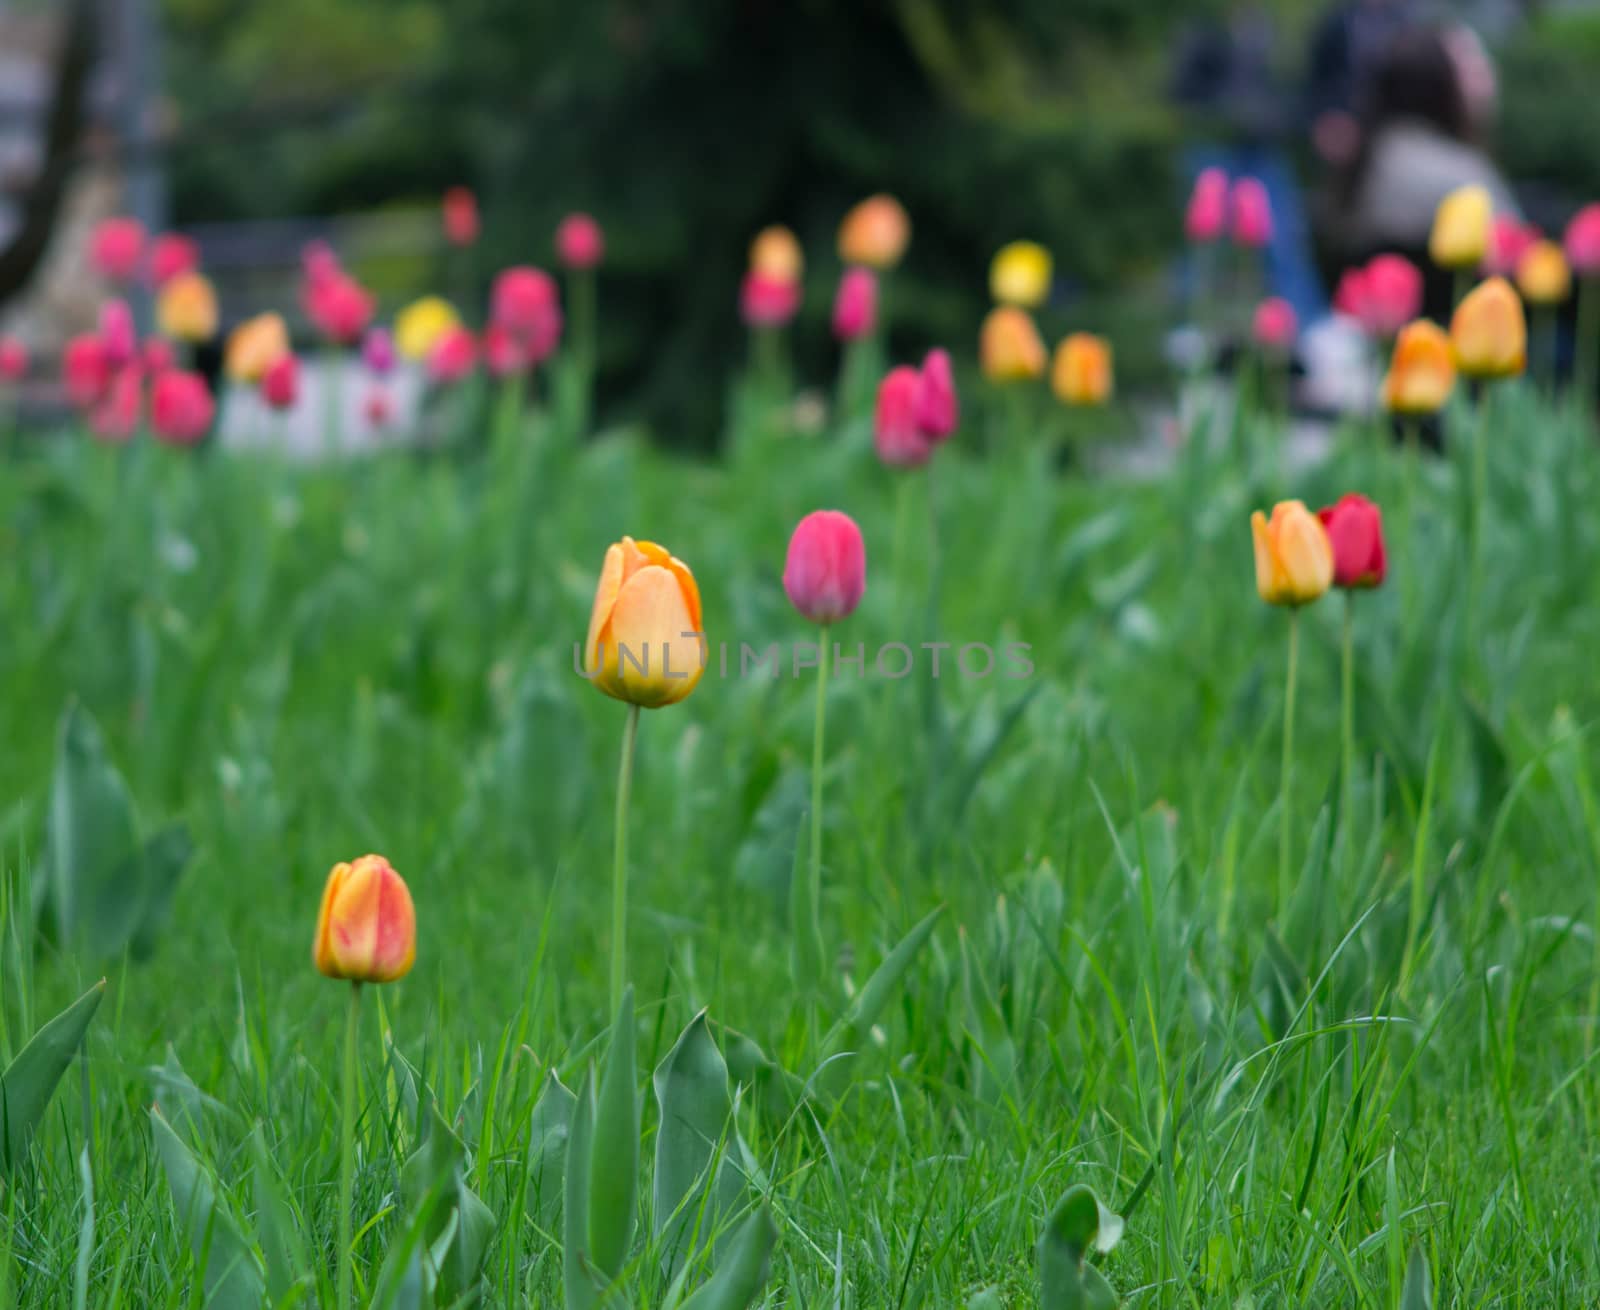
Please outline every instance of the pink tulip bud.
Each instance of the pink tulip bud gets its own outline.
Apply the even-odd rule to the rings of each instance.
[[[91,236],[89,251],[90,262],[99,274],[112,282],[128,283],[136,276],[143,254],[146,234],[143,225],[136,219],[129,217],[112,217],[98,223]]]
[[[789,544],[783,578],[785,592],[799,613],[812,622],[827,625],[848,617],[858,606],[865,591],[865,547],[860,529],[851,517],[839,511],[819,510],[805,516],[796,527]]]
[[[383,327],[373,327],[368,330],[363,339],[362,348],[363,361],[367,369],[376,376],[386,376],[393,371],[397,362],[396,351],[391,333]]]
[[[1564,243],[1568,260],[1574,272],[1581,277],[1592,277],[1600,274],[1600,202],[1585,205],[1573,218],[1566,229]]]
[[[522,335],[535,331],[552,311],[559,311],[559,294],[555,280],[542,270],[528,266],[515,266],[504,270],[496,276],[491,293],[491,321],[511,332]]]
[[[555,237],[555,247],[559,262],[568,269],[577,270],[592,269],[600,264],[604,255],[604,239],[602,229],[596,220],[586,213],[576,212],[565,217],[558,226]]]
[[[922,365],[916,415],[918,428],[930,444],[936,444],[950,436],[957,428],[959,421],[958,400],[955,389],[950,357],[946,349],[936,348],[928,353]]]
[[[89,425],[93,434],[102,441],[119,443],[128,441],[138,429],[143,401],[142,375],[136,367],[124,367],[112,374],[106,389],[89,411]]]
[[[447,385],[462,381],[472,373],[477,361],[477,344],[471,331],[460,325],[446,330],[434,344],[426,359],[426,367],[430,380],[437,385]]]
[[[845,271],[838,287],[832,313],[832,329],[836,338],[844,342],[855,341],[870,335],[876,326],[878,287],[877,274],[865,266],[853,266]]]
[[[198,270],[200,263],[200,253],[198,245],[192,238],[176,233],[165,233],[155,238],[151,245],[149,263],[149,279],[152,285],[158,288],[178,276]]]
[[[116,369],[133,362],[138,354],[137,334],[132,312],[126,301],[113,298],[102,305],[99,318],[99,333],[110,367]]]
[[[1288,353],[1294,345],[1298,327],[1296,315],[1291,305],[1283,298],[1273,297],[1261,301],[1254,312],[1252,334],[1257,345],[1266,352],[1279,355]]]
[[[527,353],[520,338],[496,322],[490,325],[483,334],[482,349],[485,365],[490,375],[497,379],[503,379],[522,373],[528,365]]]
[[[372,318],[376,308],[374,297],[352,278],[343,272],[311,282],[306,289],[306,307],[308,316],[319,333],[329,341],[342,345],[352,345],[359,340]]]
[[[1390,339],[1420,314],[1424,287],[1422,271],[1404,257],[1392,253],[1375,256],[1366,266],[1348,268],[1341,277],[1334,299],[1334,309],[1357,320],[1369,336],[1382,340]]]
[[[1494,214],[1491,221],[1488,240],[1481,266],[1484,275],[1514,278],[1522,255],[1541,235],[1535,226],[1525,224],[1513,214]]]
[[[63,382],[69,401],[77,409],[87,409],[99,402],[110,386],[112,370],[103,342],[98,334],[82,334],[67,341],[63,354]]]
[[[18,337],[11,335],[0,336],[0,382],[15,383],[25,376],[29,362],[29,353],[26,346]]]
[[[343,274],[343,269],[337,254],[327,242],[320,239],[312,239],[303,246],[300,254],[303,282],[303,298],[308,299],[311,290]]]
[[[445,192],[442,201],[442,223],[446,239],[456,247],[469,247],[477,241],[480,231],[480,219],[476,196],[471,190],[463,186],[453,186]]]
[[[151,390],[151,427],[157,439],[172,445],[192,445],[204,437],[211,427],[215,413],[214,400],[204,377],[194,372],[172,369],[155,375]]]
[[[1197,243],[1214,242],[1222,236],[1227,213],[1229,185],[1227,175],[1222,169],[1213,167],[1203,170],[1196,178],[1185,215],[1185,232],[1189,241]]]
[[[1258,178],[1246,176],[1235,180],[1232,191],[1232,238],[1235,244],[1251,248],[1262,248],[1269,244],[1273,235],[1273,221],[1269,196],[1264,184]]]
[[[259,393],[263,401],[274,410],[282,412],[294,408],[299,397],[300,367],[298,358],[291,352],[278,357],[263,373],[259,385]]]
[[[791,321],[800,307],[802,290],[798,280],[780,277],[751,268],[741,283],[740,300],[740,311],[744,322],[750,327],[781,327]]]
[[[931,456],[932,446],[917,421],[923,380],[916,369],[903,365],[891,369],[880,384],[876,401],[874,436],[877,453],[885,464],[896,467],[923,465]]]

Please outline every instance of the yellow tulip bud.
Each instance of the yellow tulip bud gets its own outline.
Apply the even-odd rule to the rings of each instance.
[[[1071,334],[1058,344],[1051,370],[1051,385],[1057,397],[1065,404],[1071,406],[1097,406],[1106,403],[1113,391],[1112,351],[1107,340],[1092,334],[1079,332]]]
[[[608,548],[593,605],[587,639],[585,673],[601,691],[617,699],[650,709],[680,702],[692,692],[705,670],[705,647],[699,591],[690,568],[657,544],[625,538]]]
[[[1016,241],[1005,245],[995,256],[990,267],[990,291],[995,302],[1031,309],[1043,304],[1049,293],[1053,269],[1052,255],[1042,246],[1032,241]]]
[[[1436,413],[1446,404],[1455,383],[1455,361],[1449,336],[1436,324],[1428,320],[1418,320],[1405,326],[1397,336],[1389,369],[1382,382],[1382,398],[1385,409],[1396,414],[1415,415]]]
[[[801,281],[804,269],[804,258],[801,246],[791,230],[783,225],[772,225],[762,230],[753,241],[749,253],[750,269],[773,281],[789,284]]]
[[[1270,520],[1257,509],[1251,519],[1258,593],[1268,604],[1297,607],[1316,600],[1328,590],[1334,578],[1334,555],[1326,529],[1301,501],[1293,500],[1275,504]]]
[[[340,863],[331,870],[324,890],[313,949],[313,961],[320,972],[329,977],[360,982],[389,982],[403,977],[414,964],[416,930],[414,906],[406,883],[383,856],[369,854],[351,863]]]
[[[225,372],[232,380],[254,385],[275,364],[290,352],[288,333],[283,319],[277,313],[267,312],[240,323],[230,334],[226,345],[224,361]]]
[[[1467,377],[1497,378],[1521,374],[1526,366],[1526,325],[1522,302],[1505,278],[1493,277],[1483,282],[1464,297],[1453,315],[1450,333],[1458,371]]]
[[[158,293],[156,307],[157,326],[162,335],[182,342],[199,343],[208,341],[217,333],[218,309],[214,288],[209,280],[197,272],[186,272],[171,278],[162,285]]]
[[[1516,268],[1517,286],[1527,303],[1538,305],[1556,305],[1567,299],[1571,286],[1571,273],[1562,245],[1547,239],[1541,239],[1531,244],[1522,254]]]
[[[459,317],[452,304],[437,296],[425,296],[411,303],[398,314],[395,323],[395,347],[405,358],[416,361],[426,360],[438,343],[446,334],[461,326]]]
[[[980,334],[980,365],[985,377],[994,382],[1009,382],[1031,380],[1042,376],[1046,365],[1046,350],[1033,321],[1026,311],[1013,306],[1003,305],[991,310],[982,323]]]
[[[1460,187],[1446,195],[1437,208],[1429,240],[1429,253],[1435,264],[1446,269],[1475,268],[1483,259],[1488,246],[1492,214],[1492,202],[1487,188],[1474,184]]]
[[[877,194],[862,201],[848,212],[841,224],[838,235],[838,252],[844,263],[864,265],[881,271],[891,269],[902,260],[910,239],[910,219],[900,202],[886,194]]]

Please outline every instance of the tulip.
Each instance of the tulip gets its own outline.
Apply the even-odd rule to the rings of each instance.
[[[165,233],[155,238],[151,244],[149,260],[149,281],[158,290],[176,277],[198,271],[200,263],[199,245],[192,238],[176,233]]]
[[[1369,336],[1378,339],[1390,339],[1420,312],[1424,288],[1422,272],[1404,257],[1392,253],[1375,256],[1366,266],[1345,270],[1335,296],[1335,309],[1356,319]]]
[[[1272,605],[1297,607],[1321,598],[1334,580],[1334,559],[1327,531],[1301,501],[1293,500],[1275,504],[1270,520],[1258,510],[1253,513],[1251,523],[1255,549],[1257,588],[1262,599]]]
[[[146,373],[152,376],[173,368],[175,364],[175,355],[172,345],[162,337],[150,337],[142,344],[140,352],[140,365]]]
[[[797,281],[787,281],[752,268],[742,281],[740,292],[740,315],[748,326],[762,328],[779,328],[790,322],[798,311],[801,301],[801,284]]]
[[[1185,214],[1185,232],[1188,240],[1195,243],[1207,243],[1216,241],[1222,236],[1227,215],[1229,183],[1228,177],[1222,169],[1213,167],[1203,170],[1196,178]]]
[[[814,624],[829,625],[848,617],[858,607],[865,590],[865,547],[860,529],[851,517],[839,511],[818,510],[801,519],[790,540],[782,579],[787,596],[798,612]]]
[[[566,268],[577,271],[593,269],[601,263],[604,255],[604,239],[602,229],[596,220],[587,213],[576,212],[566,216],[558,226],[555,237],[555,247],[558,260]]]
[[[935,348],[926,355],[920,373],[916,412],[916,424],[922,435],[934,445],[950,436],[957,428],[959,421],[959,408],[949,353],[941,348]]]
[[[1381,393],[1384,406],[1390,412],[1403,415],[1422,415],[1436,413],[1447,403],[1455,382],[1455,360],[1449,336],[1436,324],[1428,320],[1418,320],[1401,329],[1396,341],[1389,369],[1383,380]]]
[[[363,403],[363,413],[369,425],[376,429],[387,428],[393,417],[393,405],[387,389],[375,384],[366,393]]]
[[[1561,245],[1553,241],[1541,239],[1534,242],[1525,249],[1520,257],[1515,270],[1517,286],[1523,298],[1531,305],[1556,305],[1567,299],[1571,288],[1571,272]]]
[[[1589,278],[1600,274],[1600,201],[1586,205],[1569,222],[1564,235],[1564,246],[1571,267],[1580,277]]]
[[[1362,495],[1350,492],[1333,505],[1319,510],[1317,516],[1326,531],[1333,558],[1333,585],[1342,589],[1370,589],[1381,585],[1386,575],[1386,561],[1381,512],[1375,504]]]
[[[1460,187],[1446,195],[1437,208],[1429,240],[1429,253],[1435,264],[1444,269],[1469,269],[1479,265],[1487,253],[1491,220],[1492,202],[1488,191],[1480,185],[1473,184]]]
[[[863,200],[848,212],[841,224],[838,235],[838,252],[843,263],[864,265],[883,271],[892,269],[901,262],[910,239],[910,220],[903,206],[892,196],[880,193]]]
[[[1480,269],[1485,276],[1514,276],[1523,254],[1539,237],[1538,230],[1530,225],[1525,225],[1514,214],[1495,214],[1490,222],[1487,246]]]
[[[138,429],[143,405],[143,376],[137,367],[127,366],[114,371],[103,394],[90,408],[88,419],[91,432],[102,441],[120,443],[129,441]]]
[[[338,345],[348,346],[357,343],[371,321],[376,309],[376,299],[353,278],[342,272],[307,285],[305,304],[308,317],[321,336]]]
[[[1104,405],[1110,397],[1113,389],[1113,371],[1111,347],[1105,339],[1088,333],[1078,332],[1070,335],[1060,342],[1055,353],[1051,370],[1051,387],[1062,404],[1076,407]]]
[[[800,244],[790,229],[781,225],[772,225],[762,230],[753,241],[749,253],[749,270],[769,279],[789,283],[798,283],[804,274],[804,257]]]
[[[491,293],[491,320],[512,333],[526,334],[538,329],[541,320],[559,308],[559,291],[553,278],[542,270],[528,266],[516,266],[505,269],[496,276]]]
[[[253,385],[259,382],[268,369],[290,351],[289,340],[284,320],[276,313],[268,312],[247,320],[235,327],[229,336],[224,353],[224,370],[230,379]]]
[[[844,272],[837,291],[832,313],[832,328],[834,336],[842,342],[852,342],[871,336],[876,324],[878,283],[876,274],[868,267],[854,266]]]
[[[1246,176],[1236,180],[1233,185],[1231,200],[1232,217],[1231,234],[1235,244],[1247,248],[1260,249],[1270,244],[1273,236],[1273,218],[1269,195],[1263,183],[1258,178]]]
[[[676,704],[688,696],[699,682],[705,663],[699,592],[690,569],[657,544],[625,538],[608,549],[593,606],[586,645],[586,674],[598,689],[615,698],[647,709]]]
[[[112,298],[102,305],[99,318],[99,335],[111,368],[119,368],[134,362],[138,354],[138,337],[132,312],[126,301]]]
[[[410,360],[425,360],[445,333],[460,326],[460,320],[453,306],[438,296],[426,296],[409,305],[398,314],[395,326],[395,343],[401,355]]]
[[[1600,351],[1600,203],[1591,203],[1580,210],[1567,227],[1564,238],[1565,249],[1571,267],[1581,280],[1576,338],[1575,381],[1577,393],[1585,404],[1591,403],[1595,392],[1594,379],[1595,360]]]
[[[14,383],[21,380],[26,374],[29,362],[29,353],[25,344],[20,338],[12,335],[0,335],[0,383]]]
[[[215,403],[205,379],[200,373],[170,369],[155,376],[151,389],[150,409],[151,427],[156,438],[168,444],[183,446],[191,445],[201,440],[210,429],[215,415]]]
[[[527,367],[529,362],[526,350],[519,338],[501,325],[492,323],[484,332],[482,340],[482,351],[486,367],[491,376],[497,379],[504,379],[522,373]]]
[[[441,213],[443,230],[448,243],[460,247],[470,246],[477,241],[480,230],[480,219],[476,196],[471,190],[463,186],[453,186],[446,190],[442,199]]]
[[[312,290],[345,275],[338,255],[325,240],[313,239],[304,244],[300,253],[302,272],[302,295],[307,295]]]
[[[890,467],[912,467],[925,464],[932,454],[932,447],[917,418],[923,390],[922,379],[918,371],[910,366],[902,365],[891,369],[881,381],[877,395],[874,426],[874,443],[880,459]]]
[[[112,217],[99,222],[91,235],[89,249],[90,262],[101,276],[115,283],[127,283],[136,276],[143,253],[146,233],[143,225],[136,219],[129,217]]]
[[[156,316],[159,331],[170,338],[189,343],[203,343],[215,336],[218,324],[218,310],[215,292],[210,281],[198,272],[189,271],[177,274],[164,281],[157,295]]]
[[[1450,333],[1459,373],[1469,377],[1498,378],[1520,374],[1526,365],[1526,325],[1521,301],[1508,282],[1501,278],[1490,278],[1463,297],[1452,318]]]
[[[1014,241],[1001,248],[992,261],[990,271],[990,293],[996,303],[1013,305],[1026,309],[1036,308],[1045,302],[1050,290],[1053,264],[1050,252],[1039,244],[1029,241]]]
[[[468,328],[458,325],[448,329],[436,340],[425,361],[428,379],[436,385],[447,385],[459,382],[470,376],[476,366],[478,350],[475,338]]]
[[[67,341],[62,357],[64,386],[69,400],[75,408],[86,409],[98,402],[110,386],[112,370],[104,345],[100,337],[94,334],[80,334]]]
[[[985,377],[992,382],[1003,383],[1032,380],[1042,376],[1046,365],[1046,350],[1032,319],[1025,310],[1012,306],[1000,306],[991,310],[984,319],[980,332],[980,366]]]
[[[1298,324],[1294,309],[1287,300],[1277,297],[1270,297],[1257,304],[1252,321],[1252,337],[1258,347],[1269,355],[1284,356],[1292,351],[1298,333]]]
[[[283,412],[292,409],[297,403],[299,392],[300,366],[297,357],[290,352],[277,357],[261,376],[259,386],[261,398],[272,410]]]
[[[388,330],[382,327],[371,327],[362,340],[362,356],[365,367],[374,375],[380,377],[386,376],[392,372],[397,362],[396,350],[393,339]]]

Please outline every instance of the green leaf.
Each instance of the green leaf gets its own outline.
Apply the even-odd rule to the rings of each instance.
[[[590,1310],[598,1301],[598,1289],[587,1258],[587,1227],[589,1203],[589,1167],[596,1115],[593,1068],[586,1070],[577,1093],[569,1130],[564,1205],[563,1275],[566,1310]]]
[[[1098,1270],[1084,1262],[1091,1251],[1109,1252],[1122,1237],[1123,1220],[1103,1206],[1093,1189],[1080,1183],[1069,1189],[1052,1213],[1038,1243],[1038,1262],[1042,1293],[1040,1302],[1041,1310],[1100,1310],[1116,1306],[1116,1296]]]
[[[130,880],[129,888],[137,888],[137,896],[129,895],[130,911],[126,935],[107,953],[116,954],[126,943],[135,959],[142,961],[150,957],[170,917],[171,907],[178,883],[192,856],[193,844],[186,825],[177,822],[157,832],[133,857],[132,868],[124,870],[137,880]]]
[[[743,1189],[738,1170],[718,1154],[733,1113],[726,1062],[707,1028],[705,1010],[694,1017],[652,1075],[659,1111],[655,1159],[653,1212],[656,1237],[663,1250],[665,1276],[670,1280],[678,1266],[721,1227],[722,1221],[739,1203]]]
[[[164,1168],[178,1218],[197,1264],[202,1265],[206,1310],[261,1310],[265,1295],[263,1279],[254,1254],[224,1208],[218,1203],[215,1187],[206,1169],[174,1132],[154,1106],[150,1112],[156,1147]]]
[[[66,709],[59,728],[48,818],[48,844],[50,859],[50,892],[60,942],[71,943],[97,913],[97,908],[121,892],[116,876],[138,843],[136,814],[125,781],[109,757],[101,731],[88,711],[75,701]]]
[[[73,1285],[73,1310],[86,1310],[91,1263],[95,1245],[95,1210],[93,1176],[90,1160],[89,1147],[86,1142],[79,1155],[79,1173],[83,1191],[83,1215],[80,1226]]]
[[[765,1201],[740,1227],[711,1278],[679,1306],[678,1310],[745,1310],[763,1290],[767,1281],[770,1257],[778,1236],[769,1205]]]
[[[927,941],[944,909],[941,905],[915,925],[884,959],[853,999],[845,1014],[835,1023],[823,1040],[822,1050],[824,1061],[856,1049],[863,1035],[872,1025],[898,987],[913,961]],[[839,1073],[828,1073],[824,1077],[828,1085],[837,1088],[846,1061],[835,1059],[830,1069],[840,1069]]]
[[[639,1105],[636,1082],[634,999],[631,985],[626,989],[611,1031],[611,1038],[596,1097],[593,1139],[589,1155],[587,1240],[590,1264],[610,1281],[616,1279],[624,1266],[636,1223],[639,1152]]]
[[[70,1006],[42,1026],[0,1075],[0,1177],[9,1177],[24,1157],[31,1137],[44,1114],[54,1090],[81,1045],[90,1022],[105,992],[104,978]]]
[[[1400,1303],[1400,1310],[1433,1310],[1434,1301],[1429,1264],[1420,1242],[1412,1248],[1409,1256]]]
[[[258,1122],[250,1135],[257,1241],[265,1257],[266,1285],[269,1302],[275,1306],[283,1303],[293,1289],[307,1277],[308,1268],[297,1222],[271,1160],[262,1123]]]
[[[467,1150],[430,1097],[424,1140],[402,1168],[401,1183],[408,1209],[423,1219],[422,1241],[430,1251],[429,1269],[433,1277],[431,1290],[440,1304],[451,1304],[476,1286],[496,1223],[495,1215],[465,1183],[463,1169]]]
[[[537,1225],[552,1230],[560,1212],[568,1156],[570,1128],[577,1099],[552,1070],[530,1114],[525,1201],[525,1212]]]

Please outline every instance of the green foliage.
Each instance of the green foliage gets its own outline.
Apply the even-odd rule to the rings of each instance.
[[[0,1179],[14,1175],[23,1163],[30,1142],[44,1116],[57,1084],[79,1051],[92,1018],[104,995],[105,983],[103,979],[69,1007],[41,1027],[0,1073]]]

